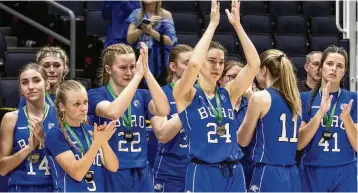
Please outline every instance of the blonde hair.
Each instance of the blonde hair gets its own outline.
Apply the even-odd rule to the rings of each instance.
[[[66,75],[67,75],[69,71],[69,66],[68,68],[69,62],[69,58],[65,51],[61,47],[55,46],[44,46],[37,52],[36,57],[36,61],[39,65],[40,63],[40,61],[45,58],[50,56],[59,58],[60,59],[63,61],[64,69],[63,77],[63,81]]]
[[[120,43],[122,44],[114,44],[109,46],[103,51],[102,56],[102,66],[97,73],[98,77],[98,81],[99,85],[104,85],[108,83],[109,79],[109,74],[106,72],[105,65],[112,66],[115,60],[115,57],[118,55],[135,53],[131,46],[124,44]]]
[[[278,89],[278,90],[290,107],[294,115],[301,115],[301,103],[297,83],[297,79],[295,75],[294,68],[293,64],[291,62],[283,52],[275,49],[271,49],[266,51],[260,55],[261,64],[261,68],[266,67],[270,73],[273,78],[276,79],[271,87]]]
[[[141,21],[143,18],[146,12],[145,5],[143,1],[144,0],[141,0],[140,6],[141,4],[141,10],[137,17],[136,23],[137,21],[137,23]],[[158,1],[156,5],[155,15],[162,16],[163,12],[162,7],[162,2],[163,1],[159,0]]]
[[[81,89],[85,89],[83,85],[81,83],[74,80],[64,80],[59,86],[56,92],[56,97],[55,101],[57,118],[62,132],[63,132],[65,139],[71,147],[74,147],[77,151],[81,153],[81,150],[73,144],[75,143],[71,141],[68,133],[67,130],[64,125],[64,112],[61,112],[60,107],[60,103],[64,105],[66,104],[68,98],[66,94],[70,91],[80,91]]]
[[[175,46],[171,49],[171,50],[169,54],[169,59],[168,61],[169,63],[172,62],[176,65],[177,65],[177,62],[179,55],[180,54],[184,52],[189,52],[193,51],[193,48],[187,45],[183,44],[179,44]],[[167,82],[170,83],[172,81],[174,73],[170,68],[169,64],[168,66],[168,73]]]

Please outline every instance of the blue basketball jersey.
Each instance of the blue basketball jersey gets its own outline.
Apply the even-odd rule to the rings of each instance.
[[[357,123],[357,93],[353,92],[343,89],[341,89],[341,93],[337,102],[338,92],[330,93],[333,97],[331,105],[331,109],[327,112],[327,116],[329,116],[336,101],[337,103],[331,126],[328,130],[333,133],[333,137],[328,141],[323,140],[322,134],[326,126],[322,118],[319,128],[316,133],[310,142],[304,149],[304,154],[302,158],[302,164],[309,166],[319,166],[323,167],[344,165],[349,163],[356,162],[356,153],[352,147],[348,139],[343,122],[339,117],[341,113],[344,104],[348,104],[351,99],[354,99],[351,110],[350,114],[354,123]],[[314,99],[311,107],[309,107],[309,101],[306,101],[306,106],[303,112],[303,122],[304,120],[307,124],[311,118],[316,114],[320,107],[321,99],[320,93],[317,93]],[[301,98],[307,98],[307,100],[311,100],[312,92],[302,93]],[[308,115],[308,109],[311,108],[311,115]],[[309,97],[305,97],[304,95],[309,95]]]
[[[300,115],[295,118],[293,116],[292,110],[278,91],[272,88],[268,88],[267,91],[271,97],[271,103],[270,108],[266,115],[258,121],[256,128],[256,133],[254,137],[256,141],[253,148],[254,156],[254,164],[261,163],[272,165],[292,165],[296,163],[295,159],[297,146],[298,136],[298,129],[301,123],[301,119]]]
[[[190,105],[183,111],[179,115],[188,141],[189,149],[189,158],[197,157],[196,158],[209,163],[218,163],[226,160],[230,161],[242,159],[243,154],[238,146],[236,133],[237,129],[237,122],[234,118],[233,110],[229,95],[225,88],[216,88],[219,95],[221,105],[221,109],[223,117],[222,122],[219,124],[216,118],[210,107],[209,100],[215,109],[217,106],[215,97],[208,99],[201,88],[196,88],[196,93]],[[225,135],[219,136],[216,132],[218,126],[224,126],[225,130]]]
[[[49,94],[50,99],[47,97],[45,97],[45,102],[50,105],[52,106],[56,106],[54,104],[56,96],[55,94]],[[19,109],[26,105],[26,100],[24,96],[21,96],[18,106],[18,110]],[[51,102],[50,100],[51,98]]]
[[[10,177],[9,181],[9,185],[52,185],[52,181],[48,159],[45,155],[44,147],[39,147],[30,154],[31,155],[34,153],[39,153],[40,157],[39,161],[36,163],[30,162],[27,158],[16,168],[12,171]],[[18,110],[18,118],[14,130],[13,150],[12,155],[19,151],[27,145],[28,145],[28,139],[30,136],[30,131],[28,127],[28,120],[25,114],[24,107],[23,107]],[[48,104],[48,111],[46,116],[43,122],[43,130],[46,135],[54,127],[58,124],[56,116],[56,109]]]
[[[242,101],[241,102],[238,110],[236,111],[235,109],[235,118],[238,124],[238,128],[239,128],[243,121],[245,117],[248,107],[248,101],[246,97],[242,97]],[[243,161],[245,161],[247,163],[252,163],[252,157],[253,151],[252,153],[253,147],[254,142],[255,144],[255,138],[253,137],[249,145],[245,147],[240,147],[244,155],[242,162]]]
[[[185,178],[186,172],[187,167],[191,160],[187,156],[188,146],[186,141],[186,137],[183,129],[181,129],[179,133],[171,140],[165,144],[159,143],[158,148],[157,154],[153,168],[155,178],[165,179],[165,180],[169,179],[173,182],[178,181],[185,182]],[[168,120],[175,114],[177,113],[177,108],[173,96],[173,88],[168,84],[162,88],[166,95],[170,104],[170,113],[168,117]]]
[[[119,162],[119,168],[123,169],[132,168],[139,168],[144,167],[148,164],[147,157],[147,142],[146,135],[147,137],[146,126],[146,116],[151,118],[148,108],[149,103],[151,100],[151,96],[148,90],[138,89],[135,94],[130,104],[131,106],[131,128],[128,130],[124,124],[124,121],[122,117],[116,121],[116,125],[117,129],[115,133],[108,142],[111,147],[116,154],[118,158]],[[106,86],[103,86],[98,88],[92,89],[88,91],[89,105],[89,114],[93,115],[93,119],[98,125],[102,125],[106,121],[107,123],[111,121],[107,119],[96,115],[95,114],[95,110],[98,103],[105,100],[112,102],[114,100]],[[124,135],[127,131],[133,132],[133,139],[131,142],[127,142]],[[127,109],[123,116],[128,116],[128,113]]]
[[[49,158],[50,165],[52,173],[51,174],[53,181],[54,187],[54,191],[61,192],[90,192],[95,191],[100,192],[104,192],[104,171],[105,169],[102,165],[100,157],[100,153],[98,152],[89,171],[93,174],[93,180],[86,182],[85,177],[79,182],[70,177],[62,168],[56,161],[56,156],[64,152],[68,151],[72,151],[78,161],[80,159],[83,157],[83,153],[78,151],[67,142],[61,129],[58,126],[53,129],[46,135],[45,144],[46,153]],[[77,135],[85,150],[88,151],[89,148],[86,142],[85,137],[83,131],[81,127],[72,127],[73,132]],[[93,127],[89,125],[83,125],[85,132],[91,143],[91,138],[88,132],[89,130],[93,131]],[[74,137],[67,130],[67,132],[70,137],[70,141],[74,142],[74,144],[78,149],[80,146]]]

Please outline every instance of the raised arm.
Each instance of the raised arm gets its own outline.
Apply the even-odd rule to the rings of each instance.
[[[95,159],[100,148],[103,143],[107,142],[110,137],[111,137],[111,133],[114,129],[115,123],[113,120],[111,123],[106,126],[112,128],[104,131],[99,131],[97,130],[97,126],[95,124],[94,131],[94,138],[90,147],[86,153],[85,153],[81,159],[77,160],[76,159],[72,151],[70,150],[64,152],[57,155],[55,158],[57,162],[61,167],[69,176],[75,180],[80,182],[89,170],[92,164],[93,164],[93,160]]]
[[[21,164],[28,156],[38,145],[39,143],[33,135],[30,136],[28,146],[24,143],[20,151],[19,151],[14,154],[12,154],[13,147],[14,129],[18,117],[17,112],[19,111],[10,112],[5,114],[2,120],[0,130],[0,176],[4,176],[13,170]]]
[[[187,66],[180,80],[177,81],[174,87],[173,91],[173,95],[176,101],[183,101],[188,94],[192,90],[194,83],[195,85],[196,80],[204,61],[205,61],[208,49],[211,41],[213,37],[215,31],[219,23],[220,17],[220,5],[216,0],[212,0],[212,3],[210,17],[210,22],[205,32],[195,47],[190,58]]]
[[[150,92],[152,97],[152,99],[149,104],[149,110],[151,114],[159,116],[166,116],[170,113],[170,108],[168,100],[164,92],[152,74],[149,69],[148,62],[148,48],[145,43],[141,43],[141,47],[142,47],[144,51],[143,58],[144,76],[148,86]]]
[[[140,53],[141,54],[136,64],[136,72],[134,76],[130,82],[125,88],[117,97],[114,101],[110,102],[109,101],[105,101],[99,102],[96,106],[95,111],[96,115],[112,120],[116,120],[120,118],[126,110],[128,107],[134,95],[143,76],[144,72],[143,62],[146,60],[143,58],[144,50],[145,49],[141,48]]]
[[[357,137],[358,129],[357,131],[358,126],[357,121],[357,110],[356,106],[353,108],[356,108],[352,111],[354,111],[353,116],[355,120],[354,122],[350,113],[353,103],[353,99],[351,99],[349,103],[349,104],[344,106],[342,112],[340,116],[340,119],[343,121],[345,130],[349,141],[353,149],[357,152]]]
[[[320,126],[321,121],[324,116],[329,109],[330,109],[331,103],[333,96],[329,96],[329,94],[327,90],[330,83],[329,83],[324,87],[326,88],[323,88],[321,101],[320,108],[316,114],[315,113],[314,117],[309,120],[308,120],[302,121],[299,131],[298,144],[297,148],[298,150],[302,150],[312,139]],[[308,121],[308,123],[304,122]]]
[[[256,128],[257,122],[264,110],[265,111],[267,112],[270,106],[270,100],[266,100],[270,95],[266,92],[268,91],[259,91],[254,93],[249,101],[248,108],[244,119],[238,131],[238,135],[237,140],[238,138],[238,143],[243,147],[245,147],[250,144],[251,140],[252,140],[253,134]]]
[[[179,114],[174,114],[168,121],[166,117],[160,117],[156,116],[151,119],[151,122],[153,130],[159,142],[163,143],[164,144],[168,142],[176,136],[180,131],[182,127],[182,124],[178,115]]]
[[[232,0],[232,5],[231,12],[227,9],[225,10],[228,16],[229,21],[233,26],[238,36],[242,46],[247,62],[246,66],[242,69],[235,79],[228,83],[225,88],[226,88],[230,95],[231,101],[233,105],[237,102],[238,98],[247,90],[252,83],[260,68],[260,59],[256,49],[244,30],[240,22],[240,2],[237,0]]]

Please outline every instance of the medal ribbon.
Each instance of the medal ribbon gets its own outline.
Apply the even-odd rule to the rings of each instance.
[[[55,107],[55,106],[54,102],[53,102],[51,97],[49,95],[47,91],[45,94],[47,100],[49,101],[50,105]]]
[[[211,109],[215,116],[217,121],[220,123],[221,123],[223,118],[221,117],[223,117],[221,109],[221,104],[218,92],[216,88],[215,89],[215,97],[217,105],[217,108],[215,109],[208,98],[207,97],[205,94],[207,100],[209,104]],[[200,85],[198,84],[195,85],[195,86],[201,89]]]
[[[333,107],[332,108],[329,118],[327,115],[328,111],[324,116],[323,119],[325,126],[326,124],[325,130],[328,131],[331,126],[331,125],[333,121],[333,117],[335,113],[336,107],[337,104],[341,94],[341,89],[339,89],[337,99]],[[320,95],[321,97],[321,88],[319,93]]]
[[[175,83],[173,82],[171,82],[170,85],[173,90]]]
[[[64,122],[64,124],[65,128],[69,131],[71,135],[79,145],[82,152],[84,155],[86,152],[86,151],[80,140],[76,134],[72,129],[70,125],[69,126],[67,122]],[[82,131],[85,137],[85,139],[89,150],[90,144],[89,139],[82,125],[81,124]]]
[[[130,103],[127,109],[127,112],[128,114],[126,118],[125,112],[122,117],[124,121],[124,123],[127,129],[130,130],[131,128],[131,114],[132,116],[131,109],[131,105]],[[116,100],[117,96],[113,90],[110,84],[107,84],[106,86],[110,93],[114,100],[115,98]]]

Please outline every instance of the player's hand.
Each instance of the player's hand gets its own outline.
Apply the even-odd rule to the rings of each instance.
[[[39,142],[34,135],[33,132],[31,132],[28,140],[28,145],[31,151],[32,151],[38,147],[40,143]]]
[[[93,141],[94,141],[101,145],[108,141],[112,136],[116,130],[115,124],[116,126],[116,121],[111,121],[109,124],[105,123],[104,125],[100,126],[99,125],[100,129],[98,129],[98,127],[96,123],[94,125],[94,131],[92,136],[91,131],[90,133],[92,137],[93,135]],[[104,126],[104,130],[103,128]]]
[[[141,24],[139,28],[145,33],[149,35],[150,35],[153,29],[152,26],[152,24]]]
[[[332,82],[328,82],[326,86],[324,87],[322,91],[322,95],[320,107],[320,111],[324,114],[326,114],[329,110],[330,109],[333,96],[331,95],[329,95],[328,88],[330,87],[331,83]]]
[[[33,118],[28,119],[28,123],[29,123],[28,127],[32,133],[33,133],[35,138],[43,145],[45,137],[45,135],[42,128],[42,120],[36,119],[38,118],[33,117]]]
[[[151,24],[150,22],[151,26],[155,26],[161,21],[162,17],[157,15],[153,15],[152,17],[151,15],[150,21],[151,19]]]
[[[238,0],[232,0],[231,8],[231,12],[227,9],[225,9],[225,11],[228,17],[229,22],[234,26],[238,25],[239,23],[240,25],[240,0],[238,3]]]
[[[342,120],[347,119],[350,115],[351,108],[354,100],[352,98],[349,103],[350,104],[347,104],[343,105],[343,107],[342,111],[340,115],[340,119]]]
[[[220,21],[220,3],[216,0],[212,0],[211,10],[210,15],[210,24],[212,24],[216,26],[218,26]]]
[[[142,56],[141,60],[142,60],[141,62],[143,66],[143,71],[145,79],[146,78],[148,74],[149,72],[150,74],[149,65],[149,61],[148,63],[149,58],[148,53],[148,47],[144,42],[140,42],[141,50],[141,56]]]

